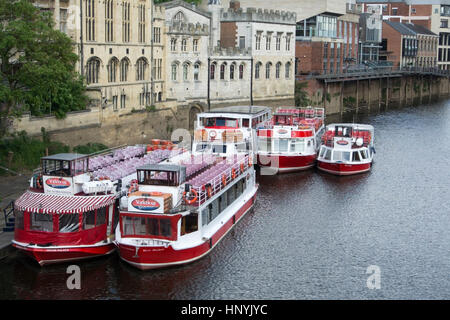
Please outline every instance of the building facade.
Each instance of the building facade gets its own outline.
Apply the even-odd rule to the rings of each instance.
[[[49,10],[53,12],[57,28],[66,33],[74,42],[79,56],[78,69],[80,74],[84,76],[88,88],[101,91],[103,108],[109,107],[120,113],[129,112],[154,105],[165,100],[165,48],[163,40],[165,14],[163,8],[153,6],[152,0],[107,0],[103,1],[87,0],[37,0],[33,3],[42,10]]]

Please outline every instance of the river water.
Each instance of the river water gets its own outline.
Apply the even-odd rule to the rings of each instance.
[[[0,299],[450,299],[450,155],[450,100],[435,104],[391,110],[369,115],[351,115],[345,120],[371,124],[375,127],[375,161],[371,172],[351,177],[338,177],[312,170],[304,172],[272,176],[259,176],[260,187],[255,206],[207,257],[188,265],[155,271],[140,271],[119,260],[117,254],[79,263],[81,270],[81,290],[69,290],[66,285],[68,264],[40,268],[34,261],[17,252],[0,262]],[[380,270],[379,289],[369,289],[366,282],[373,272],[366,273],[370,265]]]

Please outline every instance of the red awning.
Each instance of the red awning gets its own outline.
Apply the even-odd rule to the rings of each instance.
[[[20,198],[15,201],[15,205],[16,209],[23,211],[39,212],[44,213],[77,213],[89,211],[110,205],[115,201],[115,196],[111,195],[101,196],[68,196],[52,195],[27,191]]]

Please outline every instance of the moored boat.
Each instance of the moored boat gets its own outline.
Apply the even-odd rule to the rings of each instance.
[[[257,131],[258,141],[258,165],[263,168],[261,173],[279,173],[303,170],[313,167],[315,164],[317,152],[320,144],[320,137],[323,132],[324,126],[324,108],[298,108],[300,109],[278,108],[273,115],[272,119],[263,126],[259,127]]]
[[[48,156],[41,158],[41,169],[30,179],[30,188],[20,197],[15,202],[15,234],[12,242],[13,246],[35,259],[41,265],[71,261],[94,257],[109,254],[115,250],[114,239],[114,229],[118,222],[118,198],[128,187],[132,180],[136,178],[135,167],[150,163],[157,163],[175,154],[182,152],[182,150],[158,150],[147,152],[146,146],[140,145],[115,149],[101,155],[91,156],[73,153],[65,153]]]
[[[349,175],[366,172],[370,170],[372,166],[373,158],[375,152],[374,145],[374,129],[372,125],[344,123],[345,124],[331,124],[326,127],[326,131],[322,138],[322,143],[319,152],[317,163],[318,169],[336,175]]]

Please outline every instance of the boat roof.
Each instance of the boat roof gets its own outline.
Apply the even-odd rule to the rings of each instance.
[[[271,108],[270,107],[262,106],[229,106],[231,107],[216,108],[209,111],[203,113],[231,113],[244,114],[248,114],[255,115],[260,113],[264,113],[271,110]]]
[[[142,166],[137,168],[137,170],[145,170],[156,171],[173,172],[177,172],[186,171],[186,167],[181,165],[175,164],[163,163],[165,164],[150,164]]]
[[[338,126],[351,127],[354,129],[372,130],[373,132],[374,128],[372,125],[365,124],[349,123],[334,123],[326,126],[328,128],[334,127]]]
[[[43,157],[42,156],[42,160],[55,160],[70,161],[79,159],[87,157],[88,156],[83,154],[77,153],[61,153],[57,154]]]

